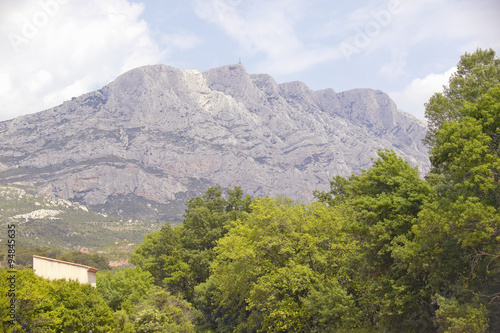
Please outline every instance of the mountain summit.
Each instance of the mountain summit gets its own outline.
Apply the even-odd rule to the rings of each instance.
[[[122,212],[129,210],[144,210],[168,212],[162,219],[169,219],[183,211],[175,208],[190,196],[200,194],[209,186],[217,184],[224,188],[240,185],[245,192],[253,196],[285,194],[297,200],[312,200],[312,190],[327,190],[333,175],[347,176],[369,167],[377,149],[390,148],[425,173],[430,167],[426,147],[422,142],[426,129],[423,123],[412,116],[397,110],[395,103],[384,93],[378,90],[358,89],[337,93],[331,89],[312,91],[302,82],[277,83],[271,76],[263,74],[248,74],[241,63],[212,69],[202,73],[194,70],[182,70],[163,65],[146,66],[131,70],[99,90],[82,95],[51,109],[0,123],[0,182],[35,186],[39,194],[73,200],[101,209]]]

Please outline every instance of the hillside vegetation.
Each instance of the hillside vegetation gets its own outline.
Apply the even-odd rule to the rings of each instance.
[[[330,191],[314,191],[315,202],[308,204],[296,202],[285,196],[250,198],[238,187],[223,193],[219,187],[209,187],[203,196],[191,198],[186,204],[184,222],[176,226],[165,225],[158,231],[148,234],[131,256],[136,268],[98,274],[97,289],[86,292],[93,295],[89,301],[76,285],[72,294],[69,290],[70,282],[46,282],[26,270],[19,273],[19,284],[17,332],[31,332],[46,326],[53,331],[140,332],[499,332],[500,326],[500,63],[492,50],[478,50],[462,57],[444,92],[435,94],[425,106],[430,128],[426,140],[430,148],[432,168],[423,180],[419,175],[419,171],[391,150],[380,150],[372,167],[349,177],[336,176],[331,182]],[[0,289],[7,290],[5,270],[0,272]],[[7,318],[7,309],[0,308],[2,319]],[[69,301],[77,297],[84,299],[84,304]],[[44,303],[36,302],[43,297],[50,303]],[[25,290],[38,290],[31,295]]]
[[[133,247],[142,242],[145,235],[159,229],[161,224],[157,221],[139,220],[121,217],[115,217],[93,211],[80,204],[63,199],[52,197],[37,197],[35,188],[10,185],[0,185],[0,225],[2,235],[6,234],[8,225],[16,225],[16,251],[29,258],[33,254],[39,254],[43,255],[44,251],[35,250],[42,248],[50,248],[55,257],[64,252],[75,251],[98,252],[106,256],[108,260],[129,258]],[[6,237],[0,237],[0,246],[6,248]],[[30,267],[29,260],[25,258],[22,263],[23,266]],[[6,264],[5,252],[0,252],[0,258]]]

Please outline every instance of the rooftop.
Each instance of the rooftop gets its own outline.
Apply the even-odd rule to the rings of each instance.
[[[51,258],[34,255],[33,254],[33,258],[37,258],[46,260],[60,263],[69,265],[76,266],[88,269],[89,272],[95,272],[99,271],[99,270],[93,267],[88,266],[74,263],[70,262],[63,261]]]

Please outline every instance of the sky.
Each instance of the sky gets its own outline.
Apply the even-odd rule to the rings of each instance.
[[[202,72],[211,68],[242,62],[249,74],[267,73],[278,82],[303,81],[313,90],[331,88],[337,92],[358,88],[378,89],[388,93],[400,109],[423,120],[425,110],[424,103],[447,82],[462,54],[474,52],[477,48],[492,49],[500,55],[500,0],[376,0],[354,1],[322,0],[0,0],[0,121],[48,109],[72,98],[103,87],[124,72],[143,65],[164,64],[183,69],[194,69]]]

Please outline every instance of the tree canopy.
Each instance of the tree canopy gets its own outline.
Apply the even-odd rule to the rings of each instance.
[[[30,270],[18,270],[16,302],[18,314],[16,326],[8,326],[8,308],[0,308],[4,331],[29,332],[89,331],[96,332],[457,332],[499,332],[500,327],[500,63],[492,50],[478,50],[462,57],[444,92],[435,94],[425,106],[429,124],[428,142],[432,169],[425,177],[392,150],[381,150],[370,168],[350,177],[334,177],[327,192],[314,191],[315,201],[309,204],[295,202],[285,196],[257,198],[246,197],[238,186],[223,193],[220,187],[211,187],[201,196],[188,199],[183,223],[177,226],[165,225],[158,231],[146,236],[143,243],[134,250],[131,261],[138,267],[98,273],[97,289],[71,281],[48,281],[37,276]],[[0,304],[8,304],[9,272],[0,269]],[[92,259],[96,266],[99,258],[70,253],[67,258],[71,261]]]
[[[500,85],[500,61],[496,56],[495,51],[491,49],[487,50],[478,49],[475,53],[464,53],[457,65],[457,71],[453,74],[443,92],[435,93],[425,105],[426,109],[425,115],[428,121],[428,128],[427,141],[431,146],[435,145],[435,132],[441,128],[444,123],[458,120],[464,116],[463,108],[466,103],[474,103],[491,88]]]
[[[215,258],[214,248],[219,240],[227,233],[230,222],[250,212],[251,196],[243,196],[243,192],[240,187],[236,187],[232,190],[227,190],[227,199],[223,197],[221,189],[217,186],[208,188],[204,195],[200,197],[194,197],[187,201],[184,222],[176,227],[165,225],[160,231],[146,236],[144,243],[137,248],[132,255],[132,263],[150,272],[158,286],[167,286],[173,292],[182,294],[191,301],[194,287],[208,278],[210,262]]]

